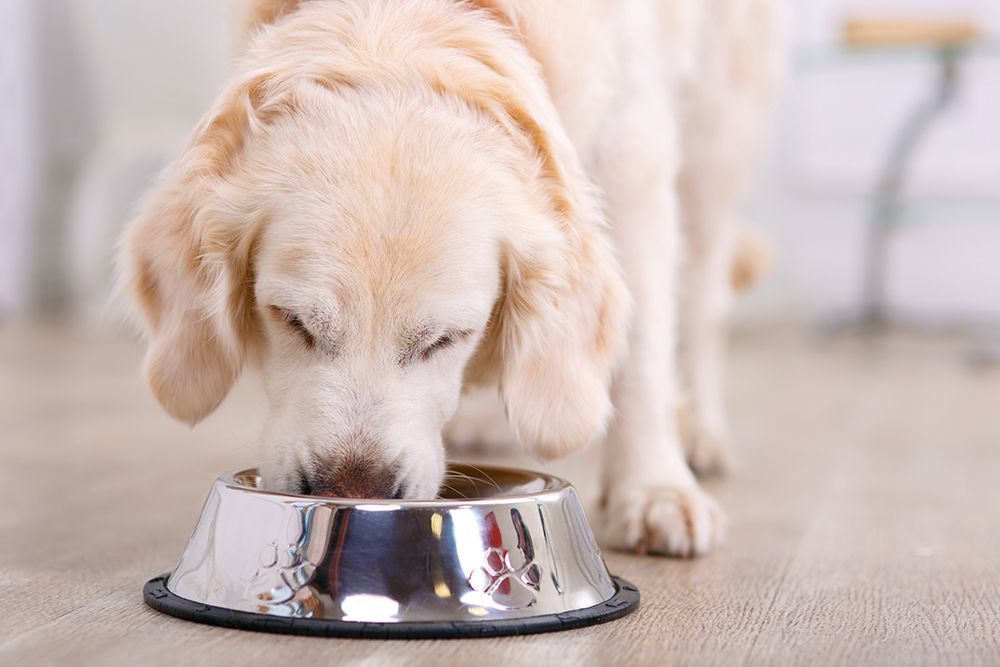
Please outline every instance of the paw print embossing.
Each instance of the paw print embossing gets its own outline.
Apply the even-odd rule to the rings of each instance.
[[[243,579],[258,591],[255,596],[262,606],[261,611],[267,611],[276,605],[288,603],[296,596],[297,591],[307,584],[314,574],[316,566],[306,558],[301,544],[292,543],[280,549],[276,543],[271,543],[262,550],[259,564],[250,576]]]
[[[303,590],[314,575],[317,566],[307,555],[309,527],[313,514],[307,509],[302,524],[297,521],[286,526],[289,539],[287,542],[277,541],[270,542],[262,549],[256,562],[250,560],[244,567],[241,578],[256,606],[258,612],[295,616],[311,616],[313,611],[308,604],[303,604]]]
[[[534,560],[534,550],[530,534],[517,509],[511,509],[511,520],[519,541],[515,550],[504,549],[500,527],[493,512],[485,516],[487,549],[483,556],[483,564],[470,574],[468,580],[473,589],[489,596],[497,605],[510,609],[524,608],[533,604],[540,586],[541,570]]]

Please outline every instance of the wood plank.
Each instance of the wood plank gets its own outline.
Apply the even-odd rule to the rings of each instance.
[[[959,46],[970,43],[982,36],[981,28],[973,21],[966,19],[928,19],[920,20],[896,18],[851,18],[845,22],[843,30],[844,41],[850,46],[859,47],[926,46]]]

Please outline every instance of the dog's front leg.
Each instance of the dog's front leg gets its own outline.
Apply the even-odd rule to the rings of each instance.
[[[611,120],[594,172],[606,195],[612,229],[626,278],[634,300],[635,312],[629,336],[629,354],[611,387],[616,414],[605,443],[599,531],[602,542],[614,548],[683,556],[707,553],[721,540],[726,519],[714,500],[702,490],[686,462],[677,424],[678,395],[676,365],[677,319],[677,285],[680,242],[676,182],[678,159],[674,114],[666,92],[658,100],[652,92],[623,97],[627,101]]]

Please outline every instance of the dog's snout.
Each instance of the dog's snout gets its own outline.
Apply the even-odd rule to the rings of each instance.
[[[403,497],[397,467],[383,465],[362,459],[355,459],[331,467],[321,466],[310,475],[304,475],[304,492],[310,495],[356,499],[398,499]]]

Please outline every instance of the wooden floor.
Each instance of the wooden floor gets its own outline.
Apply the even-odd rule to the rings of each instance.
[[[738,336],[731,358],[730,406],[742,451],[741,467],[728,478],[707,483],[732,518],[729,540],[717,554],[692,561],[605,553],[609,568],[640,586],[642,608],[623,620],[583,630],[516,638],[427,641],[332,640],[268,635],[203,626],[159,614],[143,605],[139,589],[148,578],[173,568],[214,478],[223,471],[254,464],[259,454],[252,443],[265,406],[253,383],[242,384],[221,411],[193,431],[173,423],[157,409],[138,377],[140,349],[124,338],[38,326],[7,325],[0,334],[0,665],[277,665],[541,665],[788,664],[955,665],[1000,664],[1000,369],[972,370],[962,362],[961,340],[894,334],[873,346],[852,337],[817,343],[792,327]],[[591,498],[594,491],[586,453],[556,468]]]

